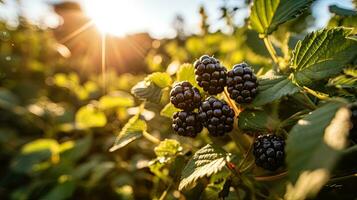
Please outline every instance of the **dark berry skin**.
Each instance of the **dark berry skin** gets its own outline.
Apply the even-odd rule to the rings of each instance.
[[[285,141],[280,137],[273,135],[270,134],[266,135],[259,135],[254,142],[254,147],[253,152],[255,157],[255,161],[256,165],[265,169],[272,171],[274,171],[284,164],[285,156],[284,148],[285,146]]]
[[[349,133],[351,140],[353,140],[356,144],[357,142],[357,105],[355,105],[351,107],[351,117],[350,119],[352,124],[352,128],[351,128]]]
[[[234,99],[236,103],[240,104],[252,102],[257,93],[257,88],[258,84],[257,82],[257,78],[250,67],[245,63],[240,63],[242,64],[238,64],[234,65],[233,69],[228,72],[227,75],[227,89],[230,96],[230,98]]]
[[[170,93],[170,102],[177,108],[187,111],[191,111],[195,109],[196,108],[198,108],[201,102],[201,96],[199,90],[191,85],[191,83],[184,81],[185,82],[180,82],[176,84],[175,85],[172,89]]]
[[[203,90],[207,92],[211,95],[215,95],[219,93],[223,92],[224,88],[226,85],[226,68],[220,64],[219,60],[216,59],[212,57],[205,55],[201,56],[199,60],[195,61],[194,65],[195,69],[196,80],[199,86],[203,88]]]
[[[181,111],[175,113],[173,117],[173,121],[172,125],[173,129],[177,134],[181,136],[192,137],[192,138],[196,137],[198,133],[202,132],[203,127],[200,121],[199,121],[197,113],[193,112]]]
[[[199,109],[199,118],[203,124],[208,130],[210,135],[213,136],[222,136],[226,133],[232,131],[233,127],[234,118],[235,114],[233,110],[228,106],[226,102],[216,99],[218,98],[212,97],[208,97],[201,105]]]

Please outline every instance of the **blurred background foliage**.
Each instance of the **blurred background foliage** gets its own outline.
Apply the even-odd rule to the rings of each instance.
[[[223,6],[218,12],[222,13],[221,18],[216,20],[225,23],[229,31],[210,32],[205,8],[201,7],[196,14],[201,16],[201,34],[187,35],[182,30],[184,25],[179,16],[174,24],[177,34],[176,38],[156,40],[145,33],[119,38],[108,36],[106,51],[107,68],[104,81],[101,72],[100,42],[101,36],[95,29],[91,28],[73,40],[63,41],[65,37],[80,25],[85,23],[89,20],[78,16],[72,11],[79,11],[80,7],[72,2],[54,5],[57,13],[63,17],[65,24],[55,29],[42,29],[28,22],[26,18],[19,16],[19,26],[10,28],[4,21],[0,22],[0,187],[0,199],[67,199],[71,197],[77,199],[156,199],[166,189],[161,183],[169,178],[168,174],[177,172],[165,167],[160,160],[154,160],[161,155],[153,144],[146,140],[140,140],[131,144],[117,152],[112,153],[108,151],[113,144],[116,136],[130,118],[136,115],[140,109],[140,101],[131,96],[130,89],[150,72],[159,71],[174,75],[182,64],[191,62],[203,54],[213,55],[222,61],[226,67],[245,61],[252,65],[258,74],[264,74],[272,63],[263,43],[256,32],[248,29],[247,18],[244,26],[237,26],[232,19],[241,8]],[[168,102],[163,96],[159,104],[146,104],[144,118],[149,121],[147,129],[152,135],[163,140],[167,138],[177,139],[182,144],[182,148],[173,146],[172,155],[182,150],[181,163],[185,163],[191,151],[195,151],[202,141],[207,141],[207,135],[196,141],[176,137],[171,132],[169,118],[157,115]],[[302,38],[315,19],[309,15],[303,15],[296,19],[283,25],[274,34],[273,44],[279,49],[278,54],[285,58],[282,62],[288,62],[290,51],[297,41]],[[356,15],[336,7],[331,7],[330,11],[334,14],[329,23],[329,27],[342,26],[356,27]],[[333,79],[332,87],[339,83],[341,89],[356,91],[356,75],[346,70],[344,74]],[[168,199],[186,199],[180,192],[175,191],[167,196]],[[195,199],[195,191],[191,191],[184,195],[190,199]],[[346,76],[355,78],[344,82]],[[251,2],[246,1],[246,7]]]

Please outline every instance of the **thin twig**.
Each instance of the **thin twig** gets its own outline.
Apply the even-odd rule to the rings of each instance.
[[[269,36],[267,36],[263,38],[264,42],[265,45],[275,64],[275,66],[273,68],[274,71],[277,71],[277,66],[279,66],[279,62],[277,54],[271,42],[268,37]]]
[[[248,149],[245,154],[243,159],[238,168],[238,170],[241,170],[244,165],[244,164],[247,160],[249,156],[249,154],[253,148],[254,144],[254,139],[253,142],[252,141]]]
[[[260,181],[272,181],[280,179],[286,176],[287,176],[288,172],[286,171],[283,172],[275,175],[269,176],[255,176],[255,180]]]
[[[226,87],[224,90],[224,95],[226,99],[227,100],[229,105],[231,106],[235,113],[235,116],[238,116],[241,111],[232,100],[229,96],[228,92],[226,91]]]
[[[146,139],[155,144],[159,144],[160,142],[160,140],[153,136],[149,133],[147,131],[143,131],[143,135]]]

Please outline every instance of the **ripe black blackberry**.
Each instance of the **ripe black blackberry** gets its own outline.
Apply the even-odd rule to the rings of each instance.
[[[277,136],[269,134],[265,135],[259,135],[254,142],[254,147],[253,152],[255,157],[255,161],[256,165],[268,170],[273,171],[274,171],[284,164],[285,156],[284,150],[285,142],[283,139]]]
[[[195,109],[196,108],[198,108],[201,102],[201,96],[198,89],[192,86],[191,83],[187,82],[188,81],[185,81],[175,84],[170,93],[170,102],[177,108],[187,111],[191,111]]]
[[[350,137],[350,139],[356,143],[357,143],[357,105],[354,105],[350,108],[351,112],[351,117],[350,119],[352,123],[352,128],[351,128],[349,133]]]
[[[208,97],[201,105],[199,108],[199,119],[208,130],[210,135],[215,136],[223,136],[226,132],[230,132],[233,128],[234,116],[235,115],[233,109],[232,109],[228,106],[226,102],[216,99],[218,98],[212,97]]]
[[[199,86],[203,88],[203,90],[207,92],[211,95],[215,95],[222,92],[223,91],[225,86],[226,86],[226,68],[220,64],[219,60],[216,59],[207,55],[202,55],[199,60],[195,61],[194,65],[195,69],[196,81],[197,81]]]
[[[198,133],[202,132],[203,127],[198,118],[198,114],[194,112],[181,111],[174,113],[172,126],[175,132],[179,135],[189,137],[196,137]]]
[[[230,96],[233,99],[239,104],[252,102],[257,93],[257,85],[258,87],[257,79],[251,68],[245,63],[240,63],[242,64],[236,64],[227,74],[227,89]]]

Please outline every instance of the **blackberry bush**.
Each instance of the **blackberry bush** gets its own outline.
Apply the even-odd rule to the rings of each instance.
[[[203,90],[207,92],[211,95],[215,95],[222,92],[223,91],[225,86],[226,86],[226,68],[222,66],[221,67],[220,61],[214,58],[207,55],[203,55],[194,64],[195,69],[196,81],[197,81],[199,86],[203,88]]]
[[[273,171],[277,170],[280,166],[282,166],[284,162],[285,155],[284,151],[285,143],[283,139],[277,136],[269,134],[265,135],[259,135],[254,142],[254,146],[253,153],[254,151],[255,161],[256,165],[268,170]]]
[[[248,103],[252,102],[257,93],[257,88],[258,84],[257,82],[257,78],[250,67],[245,63],[240,63],[242,64],[238,64],[234,65],[233,69],[227,72],[227,89],[230,96],[230,98],[234,99],[238,104]]]
[[[175,84],[170,93],[170,102],[177,108],[187,111],[191,111],[196,108],[198,108],[201,102],[201,96],[198,89],[192,86],[192,84],[186,81],[184,81],[176,84]]]
[[[179,135],[189,137],[196,137],[198,133],[202,132],[203,127],[199,120],[198,121],[198,116],[196,112],[179,111],[174,114],[173,117],[172,127],[175,132]]]
[[[215,136],[222,136],[226,133],[232,131],[233,128],[234,116],[235,115],[233,109],[228,106],[226,102],[216,99],[218,98],[212,97],[208,97],[201,105],[199,109],[199,119],[208,130],[210,135]]]

